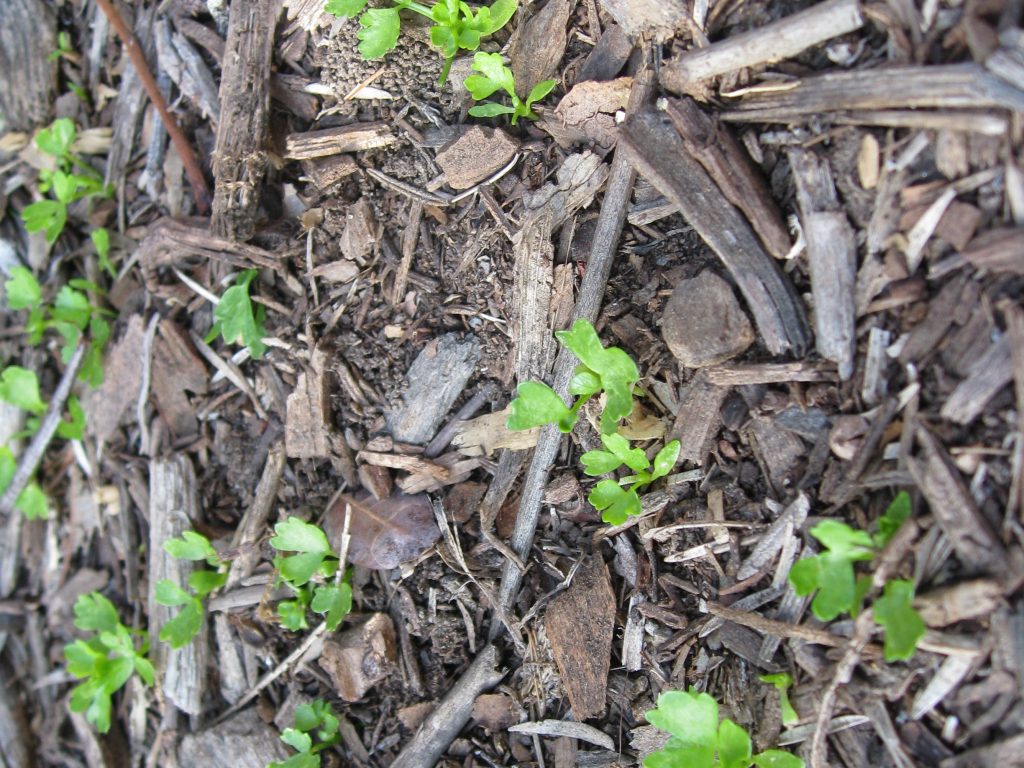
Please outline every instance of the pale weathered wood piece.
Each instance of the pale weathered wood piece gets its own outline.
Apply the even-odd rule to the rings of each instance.
[[[718,123],[701,110],[693,100],[685,98],[668,100],[666,111],[692,157],[698,160],[728,200],[744,214],[772,257],[780,259],[787,255],[791,246],[788,229],[763,177],[754,165],[749,155],[727,127]]]
[[[698,162],[688,155],[684,144],[665,116],[649,109],[631,116],[622,126],[619,145],[639,172],[679,207],[685,218],[727,267],[747,301],[766,346],[774,354],[792,353],[802,354],[809,342],[809,332],[803,307],[793,288],[774,260],[766,253],[744,217],[734,208]]]
[[[984,269],[994,272],[1006,272],[1020,275],[1024,273],[1024,228],[1000,228],[990,230],[972,240],[967,246],[962,254],[967,261],[978,269]]]
[[[474,336],[461,340],[454,334],[448,334],[429,343],[419,354],[407,373],[408,386],[401,405],[385,411],[385,418],[392,435],[397,441],[421,445],[426,444],[433,437],[448,411],[461,393],[475,369],[480,357],[480,346]]]
[[[856,329],[855,325],[856,243],[853,230],[838,199],[828,160],[809,150],[794,148],[788,154],[797,190],[797,197],[803,229],[807,243],[812,292],[815,307],[814,318],[817,350],[821,356],[836,363],[841,380],[847,380],[853,373]]]
[[[792,363],[749,364],[724,364],[706,369],[708,381],[719,386],[738,386],[752,384],[774,384],[791,382],[835,381],[835,374],[817,364],[798,362]]]
[[[106,166],[105,181],[118,187],[125,175],[127,166],[132,157],[136,133],[148,102],[145,90],[134,66],[125,67],[120,84],[111,123],[114,129]],[[144,53],[152,59],[154,21],[156,5],[142,5],[135,9],[136,15],[134,33]],[[163,132],[162,122],[154,115],[156,126]]]
[[[802,121],[813,115],[838,111],[904,109],[985,109],[1024,110],[1024,92],[987,72],[980,65],[968,63],[936,66],[895,66],[866,70],[834,71],[796,81],[791,87],[766,93],[751,94],[740,99],[734,108],[721,112],[722,119],[739,122],[777,122]]]
[[[703,48],[690,51],[668,62],[662,69],[661,84],[672,92],[683,93],[702,80],[739,69],[789,58],[807,49],[834,37],[859,29],[863,23],[858,0],[829,0],[767,25],[726,39]]]
[[[220,88],[220,119],[213,161],[215,184],[210,230],[216,235],[234,240],[247,241],[253,234],[263,178],[268,164],[267,151],[270,81],[270,68],[276,21],[280,11],[281,0],[256,0],[231,4]]]
[[[27,768],[36,764],[31,756],[29,737],[31,731],[25,719],[25,707],[18,697],[18,688],[3,684],[0,688],[0,762],[7,768]]]
[[[288,395],[286,406],[285,446],[287,457],[305,459],[326,457],[330,455],[330,418],[327,388],[326,353],[317,348],[311,355],[308,366],[298,374],[294,390]]]
[[[152,225],[136,251],[148,285],[157,267],[180,265],[192,258],[202,260],[218,260],[239,268],[267,268],[277,272],[284,272],[286,259],[256,246],[236,242],[215,235],[203,226],[193,226],[186,222],[163,218]]]
[[[0,5],[0,72],[4,73],[0,81],[0,132],[15,130],[29,131],[38,128],[51,117],[57,84],[58,65],[56,60],[49,60],[50,54],[57,48],[56,17],[51,5],[40,0],[5,0]]]
[[[286,463],[285,452],[279,444],[270,450],[252,502],[246,509],[232,539],[232,546],[237,552],[231,563],[224,591],[241,583],[242,579],[250,575],[262,556],[258,544],[267,531],[267,522],[276,502],[277,493]]]
[[[154,460],[150,465],[149,554],[148,570],[149,596],[148,610],[150,631],[156,638],[162,628],[180,609],[161,605],[155,600],[156,584],[166,578],[184,589],[189,575],[196,568],[192,562],[171,557],[163,548],[165,542],[192,528],[192,521],[199,516],[198,488],[191,461],[183,454],[171,459]],[[164,643],[154,643],[151,649],[151,657],[166,695],[179,709],[191,715],[200,715],[206,683],[207,639],[207,623],[204,616],[198,635],[189,643],[176,651]]]
[[[275,729],[262,721],[254,707],[237,714],[226,721],[197,733],[185,735],[178,749],[177,760],[179,766],[230,766],[234,768],[265,768],[271,762],[286,760],[290,754]]]
[[[353,124],[331,128],[290,134],[286,138],[285,160],[303,160],[337,155],[341,153],[363,151],[387,146],[398,140],[386,122],[370,122]]]
[[[941,408],[940,415],[957,423],[966,425],[980,415],[991,399],[1013,380],[1013,369],[1009,336],[1004,334],[1000,339],[989,347],[972,365],[968,376],[955,388]]]
[[[729,392],[729,388],[715,385],[709,382],[705,371],[700,371],[686,386],[680,397],[680,403],[672,428],[665,439],[680,439],[679,461],[684,464],[688,463],[701,465],[721,425],[720,410]]]
[[[672,37],[676,29],[684,25],[688,18],[686,3],[681,0],[600,0],[600,5],[610,15],[629,37],[635,39],[646,34],[657,42],[663,42]]]

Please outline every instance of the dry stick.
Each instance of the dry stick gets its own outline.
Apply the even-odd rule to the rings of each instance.
[[[187,140],[170,111],[166,102],[150,70],[140,45],[111,0],[97,0],[97,3],[112,25],[122,41],[139,78],[158,113],[182,161],[192,187],[197,208],[204,215],[208,210],[211,197],[205,177]]]
[[[609,175],[604,199],[594,235],[594,246],[585,271],[573,319],[596,320],[619,240],[636,174],[632,165],[621,153],[616,152]],[[554,461],[561,441],[561,434],[553,424],[542,428],[523,486],[523,493],[511,541],[512,548],[524,562],[532,546],[550,468]],[[508,613],[521,584],[523,573],[513,561],[505,563],[498,598],[501,611]],[[576,357],[564,348],[555,361],[553,377],[554,390],[564,399],[568,393],[568,385],[576,365]],[[653,74],[648,66],[635,77],[626,113],[633,113],[647,102],[653,92]],[[501,621],[493,621],[490,630],[491,640],[500,634]],[[645,61],[649,61],[649,52],[645,51]]]
[[[10,484],[0,499],[0,517],[16,514],[15,505],[18,497],[36,470],[49,443],[56,431],[61,420],[63,409],[85,355],[86,345],[81,343],[74,352],[54,393],[38,430],[27,449],[21,458]]]

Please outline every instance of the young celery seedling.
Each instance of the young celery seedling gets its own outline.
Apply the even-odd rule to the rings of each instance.
[[[469,114],[478,117],[494,117],[507,114],[512,116],[511,121],[514,126],[521,117],[536,120],[538,116],[532,109],[532,105],[549,94],[556,84],[555,80],[550,79],[539,82],[531,90],[525,102],[518,96],[512,71],[505,65],[501,54],[479,52],[474,55],[473,69],[481,73],[466,78],[465,85],[475,100],[482,101],[499,90],[504,90],[510,97],[513,106],[508,106],[495,102],[486,102],[469,108]]]

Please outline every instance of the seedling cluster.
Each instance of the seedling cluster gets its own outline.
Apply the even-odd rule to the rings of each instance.
[[[281,739],[299,753],[283,761],[274,761],[266,768],[319,768],[321,764],[320,753],[339,741],[339,722],[329,703],[318,699],[308,704],[299,705],[295,711],[293,727],[285,729],[281,734]]]
[[[169,579],[163,579],[155,586],[155,601],[162,605],[183,608],[161,628],[158,638],[176,650],[186,645],[200,632],[204,611],[203,599],[227,581],[226,567],[228,563],[220,559],[215,549],[206,537],[193,531],[185,531],[180,538],[170,539],[164,542],[164,550],[176,558],[191,561],[205,561],[212,569],[193,570],[187,581],[191,593]]]
[[[878,531],[873,535],[836,520],[825,520],[810,529],[810,534],[827,548],[825,552],[799,561],[790,569],[789,579],[797,594],[802,596],[815,594],[811,607],[814,616],[823,621],[830,621],[843,613],[857,614],[871,586],[871,577],[867,575],[856,576],[854,569],[855,562],[870,561],[885,546],[911,512],[911,499],[905,491],[898,494],[879,521]],[[895,579],[886,582],[882,596],[876,599],[872,607],[875,620],[884,627],[884,654],[887,661],[910,659],[915,651],[917,643],[925,632],[924,622],[913,607],[914,586],[912,581]]]
[[[324,616],[328,630],[334,631],[352,608],[352,591],[347,574],[339,574],[340,563],[339,556],[333,551],[323,530],[296,517],[290,517],[275,526],[275,535],[269,542],[277,552],[292,552],[296,554],[275,556],[274,563],[280,578],[295,594],[295,600],[280,602],[278,609],[282,625],[293,631],[308,628],[306,617],[307,607]],[[314,578],[325,580],[334,578],[335,583],[310,584]]]
[[[478,52],[474,55],[472,68],[480,73],[466,78],[465,85],[475,100],[483,101],[499,90],[504,90],[510,97],[513,106],[488,101],[469,108],[469,114],[478,117],[494,117],[506,114],[511,115],[511,122],[514,126],[520,118],[537,119],[538,115],[531,110],[533,104],[547,96],[556,85],[556,81],[552,79],[541,81],[534,86],[524,102],[517,94],[513,73],[505,64],[501,54]]]
[[[616,347],[604,348],[592,324],[585,320],[577,320],[569,331],[556,332],[555,337],[581,361],[569,385],[569,392],[576,397],[571,407],[566,405],[562,399],[550,386],[538,381],[523,382],[517,387],[518,396],[510,403],[509,429],[520,430],[554,423],[563,432],[569,433],[578,421],[580,409],[592,397],[603,394],[604,403],[600,419],[601,439],[606,451],[587,451],[581,458],[586,475],[593,476],[610,473],[625,465],[636,474],[617,480],[608,478],[599,482],[587,498],[595,508],[603,512],[602,520],[613,525],[623,524],[628,517],[640,514],[641,506],[638,491],[669,473],[676,463],[680,448],[679,440],[672,440],[658,452],[652,464],[641,449],[631,447],[628,440],[617,433],[619,421],[632,413],[634,390],[640,378],[636,365],[626,352]]]

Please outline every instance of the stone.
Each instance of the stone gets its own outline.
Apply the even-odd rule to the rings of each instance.
[[[663,338],[673,354],[685,368],[701,368],[717,364],[733,358],[748,349],[755,339],[751,323],[737,301],[730,284],[710,271],[706,270],[694,278],[681,281],[676,287],[664,309],[661,325]]]

